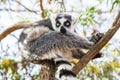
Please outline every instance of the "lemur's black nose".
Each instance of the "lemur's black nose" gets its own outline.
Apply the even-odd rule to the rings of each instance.
[[[60,29],[60,32],[64,34],[66,33],[66,29],[62,26]]]

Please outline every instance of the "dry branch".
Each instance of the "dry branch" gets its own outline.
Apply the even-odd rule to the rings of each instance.
[[[20,5],[26,9],[24,10],[26,10],[33,13],[37,14],[37,12],[28,8],[20,2],[17,0],[15,1]]]
[[[78,74],[81,69],[86,66],[89,61],[93,58],[94,58],[95,54],[96,56],[97,54],[105,45],[112,37],[119,28],[120,26],[120,12],[119,12],[114,22],[112,27],[108,30],[104,37],[92,48],[91,47],[90,51],[88,51],[87,55],[86,55],[77,63],[78,64],[73,67],[73,72],[76,74]]]
[[[42,0],[39,0],[40,4],[40,8],[42,12],[41,13],[41,17],[44,18],[45,18],[43,5],[42,4]]]
[[[26,27],[28,25],[30,25],[30,23],[26,21],[27,22],[20,22],[8,28],[3,32],[0,34],[0,41],[3,39],[12,32],[19,29]]]

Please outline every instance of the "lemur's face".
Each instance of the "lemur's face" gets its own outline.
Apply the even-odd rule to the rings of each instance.
[[[56,28],[54,29],[62,33],[66,33],[68,31],[73,31],[73,29],[74,29],[72,25],[73,25],[73,21],[71,15],[64,14],[60,14],[56,17],[55,22],[55,26]]]

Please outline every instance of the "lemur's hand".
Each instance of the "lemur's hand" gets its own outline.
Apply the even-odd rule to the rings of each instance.
[[[95,44],[105,35],[102,33],[96,33],[96,34],[92,36],[90,41],[94,42]],[[102,53],[100,52],[92,59],[94,59],[102,57]]]
[[[95,44],[105,35],[102,33],[97,33],[91,37],[90,41],[94,42]]]

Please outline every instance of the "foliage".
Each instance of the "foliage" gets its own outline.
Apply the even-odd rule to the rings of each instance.
[[[3,60],[0,64],[0,76],[6,76],[4,78],[6,79],[11,78],[13,80],[19,80],[24,79],[26,78],[22,76],[24,75],[22,75],[18,72],[19,68],[18,65],[20,64],[14,60],[7,59],[3,59]],[[37,74],[31,75],[31,74],[26,72],[25,74],[29,75],[29,77],[30,75],[33,80],[39,80],[40,76],[39,78],[39,74]],[[30,64],[22,63],[21,62],[22,66],[22,70],[26,69],[24,70],[28,71],[27,68],[29,65],[30,67]],[[33,68],[33,67],[32,66],[32,68]]]
[[[6,3],[8,0],[0,0],[0,2]]]
[[[120,69],[119,71],[120,67],[120,62],[119,64],[118,60],[114,60],[110,62],[108,61],[104,61],[100,63],[99,64],[99,65],[95,63],[99,63],[95,61],[90,62],[87,66],[87,67],[83,69],[80,73],[80,75],[78,75],[80,79],[89,79],[96,80],[94,79],[101,80],[116,80],[120,79],[115,77],[117,76],[120,76]],[[82,73],[83,76],[81,76]],[[116,73],[115,75],[113,74]]]
[[[82,10],[80,13],[80,15],[79,19],[80,23],[84,26],[88,26],[95,23],[96,22],[95,19],[95,15],[94,17],[95,14],[101,12],[94,7],[89,7],[91,8],[85,9],[87,10],[83,12]]]
[[[11,75],[11,79],[12,77],[13,79],[14,80],[20,80],[20,76],[17,71],[18,69],[17,64],[18,63],[13,60],[4,59],[0,64],[0,73],[4,75],[7,80],[7,77],[10,77],[10,76],[7,76],[8,74]],[[2,71],[3,71],[3,72],[2,73]]]
[[[114,0],[112,4],[112,6],[111,10],[113,10],[114,7],[117,6],[120,8],[120,0]]]

